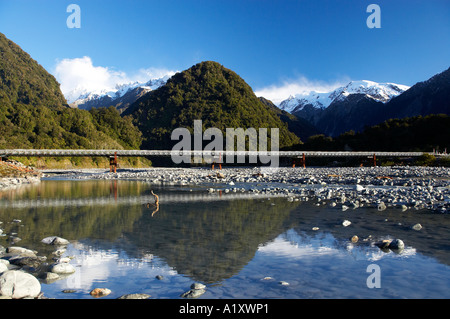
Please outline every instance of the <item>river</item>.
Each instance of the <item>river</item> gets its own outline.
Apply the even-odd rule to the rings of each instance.
[[[65,254],[77,271],[73,274],[51,283],[42,283],[42,291],[46,297],[60,299],[93,299],[89,293],[93,288],[104,287],[110,289],[112,293],[102,298],[117,298],[125,294],[138,293],[149,294],[152,299],[178,299],[195,281],[206,285],[206,292],[198,299],[247,299],[424,298],[450,298],[450,222],[448,214],[435,213],[420,209],[403,211],[393,207],[380,212],[375,208],[361,207],[344,211],[325,202],[289,200],[284,196],[266,196],[262,194],[207,192],[205,187],[155,185],[144,181],[116,180],[49,180],[2,192],[0,200],[0,227],[3,231],[0,244],[6,247],[16,238],[15,245],[35,250],[52,258],[47,246],[40,241],[47,236],[60,236],[70,241]],[[406,246],[402,251],[382,250],[373,244],[377,240],[400,238]],[[152,189],[160,198],[159,210],[153,206]],[[411,226],[421,223],[422,229],[414,230]],[[355,235],[359,238],[355,243],[350,240]],[[350,225],[344,226],[343,221],[350,221]]]

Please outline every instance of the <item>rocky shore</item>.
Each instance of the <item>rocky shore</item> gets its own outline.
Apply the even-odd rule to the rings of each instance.
[[[224,168],[220,170],[214,170],[203,168],[173,168],[129,169],[119,170],[115,173],[106,172],[102,170],[88,170],[64,172],[47,171],[43,173],[43,178],[86,179],[116,179],[139,180],[158,185],[176,185],[202,187],[210,193],[221,190],[225,192],[247,192],[285,196],[292,200],[296,199],[326,201],[343,209],[373,206],[381,210],[391,207],[396,207],[402,209],[427,209],[438,212],[445,213],[450,212],[450,167],[405,167],[374,167],[294,168],[288,167],[272,169],[268,168]]]
[[[39,183],[41,179],[41,172],[37,171],[18,162],[14,161],[8,161],[6,162],[0,161],[0,191],[3,190],[15,188],[25,184],[30,184]]]

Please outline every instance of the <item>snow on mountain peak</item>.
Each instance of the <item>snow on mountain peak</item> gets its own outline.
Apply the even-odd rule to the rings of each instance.
[[[344,99],[351,94],[364,94],[368,97],[381,102],[386,103],[394,97],[399,95],[408,89],[408,86],[391,83],[381,83],[365,80],[359,81],[351,81],[346,86],[340,87],[330,92],[316,92],[314,91],[297,94],[281,102],[279,108],[288,112],[298,111],[307,105],[311,105],[316,108],[323,109],[327,108],[333,101],[339,101]]]
[[[140,87],[144,89],[149,91],[154,90],[164,85],[171,76],[172,75],[167,75],[161,78],[151,79],[145,82],[134,81],[134,82],[116,84],[113,88],[107,88],[90,91],[86,89],[82,88],[77,88],[68,94],[67,94],[66,98],[69,104],[73,106],[79,105],[91,100],[98,99],[105,97],[109,97],[114,100],[123,96],[129,91]]]

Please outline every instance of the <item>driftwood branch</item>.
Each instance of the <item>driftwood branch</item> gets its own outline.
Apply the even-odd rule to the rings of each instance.
[[[156,208],[152,213],[152,218],[154,214],[159,211],[159,196],[154,193],[152,189],[151,191],[151,194],[155,197],[155,201],[154,204],[148,203],[147,204],[147,208],[150,208],[150,205],[154,207],[156,207]]]

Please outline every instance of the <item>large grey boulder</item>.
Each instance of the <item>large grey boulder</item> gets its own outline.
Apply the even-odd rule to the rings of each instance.
[[[41,290],[41,286],[37,278],[32,275],[19,270],[9,270],[4,272],[0,276],[0,295],[10,297],[14,299],[18,299],[26,297],[30,297],[34,298],[38,296]]]

